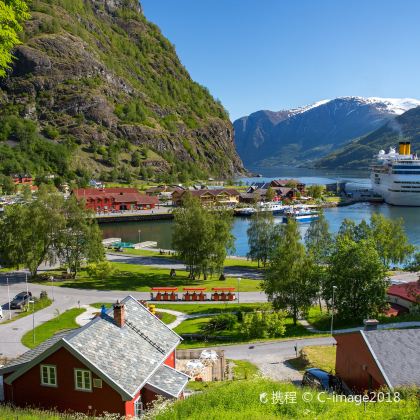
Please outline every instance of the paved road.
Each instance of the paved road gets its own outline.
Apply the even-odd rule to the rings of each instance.
[[[129,294],[133,296],[137,299],[146,300],[150,298],[150,292],[110,291],[105,291],[56,287],[48,285],[29,284],[29,289],[37,298],[42,290],[46,290],[50,298],[54,298],[54,303],[49,307],[35,313],[35,327],[57,315],[57,310],[61,313],[70,308],[98,302],[114,302],[118,299],[122,299]],[[5,324],[0,324],[0,356],[14,357],[22,353],[27,350],[20,342],[21,336],[32,329],[33,321],[33,316],[27,316],[18,320]],[[14,272],[16,273],[0,274],[0,303],[3,308],[3,313],[6,320],[8,317],[8,289],[6,284],[6,278],[9,278],[10,299],[20,292],[26,290],[25,273],[21,272]],[[261,302],[266,300],[266,296],[261,292],[243,292],[239,294],[241,303]],[[236,303],[230,303],[232,306]]]
[[[230,359],[247,360],[258,366],[263,375],[271,378],[275,380],[287,380],[300,382],[302,375],[297,371],[289,366],[285,361],[296,357],[295,345],[298,352],[303,347],[311,345],[332,345],[336,343],[332,337],[319,337],[317,338],[311,338],[272,342],[226,346],[221,346],[216,348],[225,351],[225,356]]]

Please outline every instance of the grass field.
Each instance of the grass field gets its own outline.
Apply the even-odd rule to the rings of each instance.
[[[237,420],[249,419],[256,420],[293,419],[314,419],[331,420],[335,419],[352,420],[362,419],[371,420],[389,420],[393,419],[406,420],[419,418],[419,406],[415,398],[398,402],[389,403],[385,402],[379,403],[359,404],[348,402],[339,402],[328,399],[321,401],[317,398],[317,391],[309,389],[302,389],[290,384],[277,382],[260,378],[255,378],[250,380],[240,381],[221,382],[205,392],[197,393],[182,401],[178,401],[153,417],[157,420],[177,420],[181,419],[198,420],[222,419]],[[296,397],[294,401],[285,399],[285,395],[292,395]],[[309,392],[312,398],[307,397]]]
[[[226,345],[242,343],[270,341],[281,340],[293,338],[300,338],[313,336],[314,334],[310,333],[301,324],[293,325],[292,318],[285,318],[285,324],[286,330],[284,335],[278,338],[264,338],[250,339],[241,332],[240,323],[237,323],[235,327],[231,330],[225,330],[210,334],[215,337],[204,341],[201,339],[193,339],[185,338],[183,342],[180,344],[179,348],[189,348],[206,347],[224,344]],[[175,330],[179,335],[186,334],[203,334],[201,329],[212,317],[203,317],[188,319],[182,322]]]
[[[199,304],[201,303],[183,304],[184,303],[174,304],[169,303],[167,304],[161,303],[155,305],[157,309],[162,308],[173,310],[190,314],[214,314],[226,312],[238,312],[251,311],[258,308],[262,307],[263,303],[247,303],[243,304],[231,303],[223,303],[217,304],[207,303]]]
[[[193,281],[188,279],[185,271],[177,270],[177,278],[169,278],[170,268],[163,269],[147,266],[113,262],[112,265],[117,271],[107,278],[100,280],[89,278],[85,270],[80,271],[76,280],[54,281],[54,286],[59,286],[84,289],[138,291],[150,291],[151,287],[171,286],[176,287],[200,286],[207,287],[209,292],[214,287],[237,287],[239,281],[235,278],[228,278],[224,281],[218,280],[218,277],[208,278],[207,280],[199,279]],[[240,292],[260,290],[260,280],[242,279],[240,283]],[[43,281],[38,281],[41,285]]]
[[[299,357],[292,359],[288,360],[288,363],[298,370],[303,371],[306,369],[316,367],[325,370],[325,371],[335,373],[335,368],[336,346],[307,346],[302,348],[300,352]]]
[[[127,249],[123,249],[123,254],[131,255],[146,256],[162,257],[168,259],[172,259],[177,260],[176,256],[174,255],[165,254],[161,255],[158,250],[154,251],[149,250],[135,249],[125,248]],[[225,259],[224,266],[235,267],[258,268],[258,265],[256,261],[252,261],[244,258],[235,258],[229,257]],[[262,269],[263,267],[259,267]]]
[[[156,311],[156,315],[158,316],[160,320],[166,324],[169,324],[176,320],[176,316],[172,314],[164,312]]]
[[[35,328],[35,341],[33,341],[33,334],[32,330],[27,332],[21,339],[22,344],[29,348],[33,348],[54,335],[60,331],[68,329],[73,329],[80,326],[75,322],[75,318],[86,310],[82,308],[74,308],[66,311],[54,318],[42,324]]]
[[[325,310],[321,312],[319,307],[317,306],[311,308],[306,319],[313,327],[321,331],[329,331],[331,327],[331,317],[329,313]],[[389,323],[393,323],[413,321],[420,321],[420,314],[406,314],[395,317],[389,317],[382,315],[375,318],[382,324]],[[340,319],[338,316],[334,316],[334,329],[349,328],[361,326],[363,325],[363,322],[359,320],[353,321],[348,321]]]
[[[27,311],[22,311],[16,315],[11,318],[13,319],[9,319],[8,311],[4,311],[3,313],[4,319],[0,324],[5,324],[27,316],[32,314],[34,312],[38,312],[38,311],[47,307],[51,305],[52,301],[50,298],[45,298],[41,299],[37,299],[34,304],[34,308],[31,303]]]

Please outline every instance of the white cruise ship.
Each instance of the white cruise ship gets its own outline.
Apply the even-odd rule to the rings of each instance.
[[[411,154],[411,144],[408,142],[400,142],[398,154],[392,146],[387,154],[383,149],[376,157],[371,167],[371,178],[372,188],[374,192],[382,196],[386,203],[399,206],[420,206],[420,161],[416,155]]]

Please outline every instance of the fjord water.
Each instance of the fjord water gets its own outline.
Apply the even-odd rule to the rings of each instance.
[[[398,207],[385,204],[358,203],[350,206],[329,208],[324,210],[325,215],[330,225],[330,230],[336,234],[344,218],[351,219],[358,223],[364,219],[369,220],[373,212],[379,212],[392,219],[400,218],[404,220],[405,226],[410,242],[420,247],[420,208],[410,207]],[[261,173],[263,177],[241,179],[244,184],[248,184],[283,178],[296,178],[307,184],[325,184],[346,180],[356,184],[365,185],[370,183],[366,172],[330,171],[296,168],[259,168],[254,168],[254,172]],[[172,229],[172,221],[168,220],[141,222],[129,223],[125,222],[100,225],[105,238],[112,237],[118,237],[127,242],[138,242],[140,229],[140,241],[156,241],[159,248],[167,249],[171,247]],[[247,229],[249,224],[249,219],[235,217],[232,232],[235,237],[235,255],[245,256],[248,251]],[[309,224],[302,224],[300,229],[303,236]],[[281,223],[282,217],[275,217],[276,223]]]

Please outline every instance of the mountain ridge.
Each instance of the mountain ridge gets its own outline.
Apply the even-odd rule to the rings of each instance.
[[[412,107],[420,105],[420,100],[408,98],[386,98],[349,96],[323,100],[303,107],[275,112],[271,111],[258,111],[234,121],[235,137],[235,143],[239,154],[246,165],[251,166],[274,166],[280,164],[292,164],[310,166],[314,162],[350,141],[374,131],[389,121]],[[270,119],[266,116],[270,113]]]

